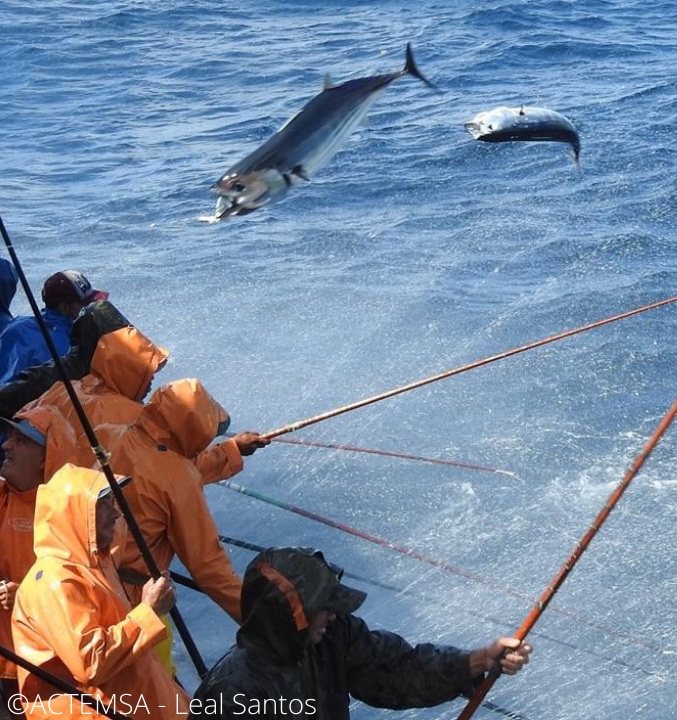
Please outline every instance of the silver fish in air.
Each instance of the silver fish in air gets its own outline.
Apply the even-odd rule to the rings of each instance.
[[[323,91],[312,99],[279,130],[257,149],[229,168],[211,188],[219,195],[215,209],[215,220],[248,213],[283,197],[291,187],[309,179],[336,154],[352,132],[362,121],[379,93],[392,82],[406,74],[413,75],[435,90],[434,85],[423,76],[416,66],[410,44],[406,45],[406,64],[402,70],[387,74],[361,78],[334,85],[327,77]]]
[[[463,125],[475,139],[487,142],[528,141],[551,141],[569,143],[572,148],[574,161],[578,164],[580,149],[580,141],[578,133],[571,121],[562,114],[543,107],[524,106],[513,108],[502,106],[491,110],[478,113],[472,120]]]

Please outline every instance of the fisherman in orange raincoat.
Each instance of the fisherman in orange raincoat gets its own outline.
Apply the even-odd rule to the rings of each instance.
[[[128,424],[134,422],[142,408],[142,401],[149,391],[155,374],[167,361],[169,354],[167,350],[156,345],[133,326],[129,325],[100,336],[91,360],[90,372],[80,380],[73,381],[73,387],[92,426],[102,423]],[[57,382],[46,392],[26,407],[54,405],[74,427],[78,436],[79,456],[75,461],[78,465],[89,467],[94,463],[94,458],[86,436],[81,426],[74,407],[63,382]]]
[[[154,376],[168,360],[169,351],[156,345],[131,324],[123,325],[124,319],[109,302],[100,302],[88,312],[93,316],[86,325],[80,319],[76,322],[99,333],[95,348],[86,347],[89,338],[78,336],[78,347],[82,348],[80,355],[91,356],[87,364],[89,373],[71,383],[93,428],[103,423],[124,426],[134,423],[143,407],[142,402],[150,390]],[[257,432],[242,432],[232,438],[207,448],[194,459],[205,484],[216,480],[231,477],[243,468],[242,456],[251,454],[268,443]],[[57,407],[74,428],[78,436],[79,455],[74,463],[86,467],[96,466],[91,448],[63,382],[55,382],[45,393],[25,406],[50,405]]]
[[[71,427],[54,408],[44,407],[18,414],[13,420],[5,420],[4,424],[8,430],[8,437],[3,446],[5,457],[0,473],[0,644],[9,650],[13,649],[10,623],[16,590],[35,559],[33,548],[33,521],[38,486],[49,480],[56,471],[76,455],[76,438]],[[0,678],[5,700],[18,691],[16,666],[0,656]]]
[[[30,662],[70,682],[74,680],[82,691],[99,699],[105,706],[132,717],[165,720],[186,718],[188,698],[183,690],[173,681],[151,649],[167,632],[159,616],[170,611],[175,599],[174,590],[167,578],[151,579],[144,587],[139,604],[132,608],[125,595],[109,551],[119,513],[104,475],[98,471],[76,467],[68,464],[38,490],[35,520],[35,551],[37,558],[17,592],[12,622],[16,652]],[[23,668],[19,668],[20,691],[25,697],[24,709],[28,718],[97,718],[104,717],[71,696],[63,694]]]
[[[159,567],[166,570],[176,554],[201,588],[239,624],[241,579],[234,572],[227,554],[220,544],[218,530],[211,516],[203,491],[203,478],[192,459],[205,448],[228,421],[227,413],[196,379],[183,379],[168,384],[156,390],[133,425],[114,438],[110,437],[111,465],[117,473],[133,473],[135,480],[127,494],[127,498]],[[119,565],[123,578],[147,572],[136,544],[129,538]],[[231,468],[236,471],[242,466],[239,451],[231,455]],[[126,588],[133,600],[138,597],[139,588],[131,585]],[[96,430],[106,438],[106,427],[102,426]]]

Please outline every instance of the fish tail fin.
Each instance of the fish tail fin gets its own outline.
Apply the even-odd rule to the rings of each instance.
[[[580,145],[576,145],[575,147],[574,145],[571,155],[573,160],[576,167],[576,169],[580,169]]]
[[[438,87],[427,79],[420,71],[417,66],[414,59],[411,43],[407,43],[406,50],[406,59],[405,66],[402,72],[404,74],[408,73],[418,78],[429,87],[435,91],[440,92]]]

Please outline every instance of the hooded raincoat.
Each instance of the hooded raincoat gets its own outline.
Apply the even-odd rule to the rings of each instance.
[[[98,549],[96,542],[96,503],[99,492],[108,486],[104,474],[66,464],[38,493],[35,521],[35,550],[37,559],[18,591],[13,616],[13,635],[17,653],[29,661],[69,681],[117,711],[132,717],[159,720],[185,718],[188,706],[188,697],[165,671],[150,648],[167,634],[163,623],[148,605],[141,603],[132,609],[126,597],[109,553]],[[54,687],[20,668],[19,677],[21,692],[27,700],[24,710],[29,718],[98,718],[102,716],[67,695],[60,695]],[[49,705],[45,699],[56,694]]]
[[[192,459],[213,439],[219,423],[226,417],[225,411],[204,389],[197,380],[183,379],[159,388],[143,408],[134,425],[115,437],[110,435],[111,466],[116,473],[133,475],[134,481],[125,494],[160,569],[167,569],[176,554],[201,589],[238,622],[240,618],[240,600],[241,580],[234,572],[227,554],[220,544],[216,526],[212,518],[202,489],[203,479]],[[128,536],[124,554],[119,563],[120,570],[145,575],[147,571],[135,541]],[[127,590],[133,602],[140,597],[140,587],[128,584]],[[106,437],[104,428],[100,428],[102,440]]]
[[[33,536],[34,518],[37,489],[20,492],[10,486],[4,479],[0,478],[0,578],[19,584],[23,579],[35,560],[33,548]],[[46,437],[44,472],[44,482],[48,481],[59,468],[71,461],[76,452],[76,437],[70,425],[52,408],[38,408],[20,414],[16,417],[27,420]],[[0,644],[12,650],[11,625],[11,610],[6,610],[0,605]],[[0,656],[0,678],[16,678],[16,666]]]
[[[127,326],[101,336],[91,359],[90,372],[79,381],[74,381],[73,386],[87,416],[93,426],[103,423],[129,424],[135,421],[143,407],[141,401],[148,391],[155,373],[168,356],[168,351],[154,344],[133,326]],[[62,382],[57,382],[45,393],[28,406],[55,406],[74,427],[78,435],[79,454],[75,463],[82,466],[91,466],[95,463],[87,437],[82,428],[65,386]]]
[[[463,694],[472,695],[475,685],[469,670],[469,652],[446,646],[423,644],[412,646],[398,635],[383,631],[371,631],[363,620],[351,614],[340,615],[329,624],[321,642],[310,644],[307,626],[314,616],[327,607],[338,581],[336,574],[316,568],[309,573],[309,554],[290,548],[265,551],[249,565],[244,578],[242,601],[243,624],[237,635],[237,644],[215,665],[196,692],[191,707],[191,718],[229,718],[264,717],[268,720],[287,720],[290,716],[319,718],[323,720],[348,720],[350,696],[376,707],[399,709],[434,706]]]
[[[12,263],[3,258],[0,258],[0,334],[4,328],[13,318],[9,308],[16,291],[18,279],[16,271]]]

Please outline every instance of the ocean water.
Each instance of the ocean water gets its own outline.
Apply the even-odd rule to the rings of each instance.
[[[56,269],[82,269],[144,333],[170,349],[173,357],[158,382],[195,375],[231,412],[234,430],[268,430],[675,294],[677,271],[674,249],[677,29],[672,3],[628,0],[526,0],[383,2],[246,1],[231,5],[203,0],[101,0],[33,3],[5,0],[0,5],[0,211],[34,290]],[[514,632],[588,527],[676,397],[675,306],[667,306],[476,369],[307,428],[288,437],[389,450],[484,465],[513,473],[495,473],[278,442],[247,460],[238,483],[449,564],[453,573],[215,485],[206,492],[221,532],[256,544],[313,544],[350,571],[407,590],[402,594],[353,582],[370,592],[362,614],[372,626],[394,629],[413,641],[438,641],[470,648]],[[533,661],[518,678],[499,679],[487,700],[523,718],[561,720],[588,718],[665,720],[677,716],[676,660],[677,431],[674,427],[666,435],[532,632]],[[321,89],[326,71],[337,81],[400,69],[410,40],[421,70],[444,91],[438,95],[410,76],[391,84],[333,162],[282,202],[245,217],[211,225],[197,221],[214,210],[209,187],[226,168],[252,150]],[[576,170],[564,145],[546,143],[489,145],[473,141],[462,125],[482,109],[519,104],[543,105],[570,116],[582,135],[581,167]],[[226,651],[235,636],[232,622],[204,598],[181,588],[178,603],[208,665]],[[353,718],[455,718],[462,701],[435,708],[394,713],[354,703]],[[180,677],[191,690],[199,682],[183,649],[177,644]],[[242,571],[253,554],[234,547],[232,561]],[[502,712],[482,707],[475,717],[497,718]],[[28,312],[25,298],[16,298],[15,312]]]

